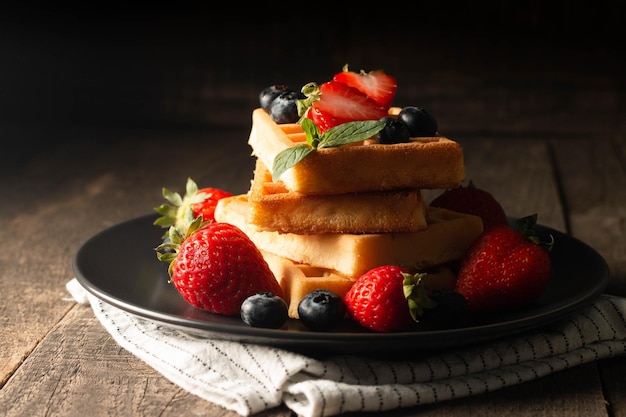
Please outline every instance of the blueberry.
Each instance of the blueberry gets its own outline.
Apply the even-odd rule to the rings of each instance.
[[[464,296],[456,291],[446,290],[438,290],[431,293],[430,297],[437,305],[432,308],[426,308],[420,318],[421,322],[427,325],[434,330],[448,329],[461,326],[466,320],[468,316],[468,305]]]
[[[298,306],[298,312],[299,318],[303,325],[308,328],[315,331],[328,331],[333,329],[344,318],[346,311],[346,306],[341,296],[331,291],[323,289],[317,289],[306,295],[300,302]]]
[[[433,136],[436,134],[438,127],[437,123],[434,117],[430,115],[427,111],[421,108],[413,106],[407,106],[402,108],[402,109],[398,115],[398,119],[404,122],[408,126],[410,135],[412,137],[424,137]]]
[[[375,135],[375,139],[382,144],[388,144],[409,142],[410,136],[408,126],[403,122],[394,117],[386,116],[379,120],[385,122],[385,127]]]
[[[286,91],[290,91],[289,87],[285,85],[273,85],[265,88],[260,92],[259,97],[260,106],[269,113],[271,104],[272,102],[277,96]]]
[[[298,100],[305,99],[306,97],[303,93],[295,91],[285,91],[278,95],[271,103],[269,112],[272,119],[278,124],[293,123],[297,122],[299,118],[297,103]]]
[[[246,325],[253,327],[271,328],[276,329],[282,327],[288,318],[288,307],[286,303],[282,298],[277,296],[270,292],[261,292],[248,297],[244,301],[241,306],[241,318]]]

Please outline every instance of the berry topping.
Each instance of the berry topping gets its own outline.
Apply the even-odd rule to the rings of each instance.
[[[245,299],[241,306],[241,311],[240,313],[242,321],[247,325],[252,327],[271,328],[277,329],[283,326],[288,317],[288,307],[286,303],[282,298],[277,296],[270,292],[262,292],[252,295]]]
[[[411,137],[427,137],[436,135],[438,127],[437,123],[434,117],[429,114],[426,110],[415,106],[407,106],[402,108],[397,118],[407,124]]]
[[[385,127],[379,132],[375,136],[376,141],[382,144],[388,144],[409,142],[410,136],[407,125],[403,122],[392,116],[387,116],[380,119],[383,122],[385,122]]]
[[[288,90],[283,92],[273,99],[270,105],[269,114],[274,121],[279,124],[291,123],[295,123],[300,119],[297,102],[307,98],[304,94],[300,92]]]
[[[331,291],[323,289],[319,289],[311,292],[304,297],[300,302],[298,306],[298,315],[303,325],[312,330],[317,331],[328,331],[333,329],[345,317],[346,307],[341,296]]]
[[[366,72],[362,70],[359,72],[349,71],[346,64],[342,72],[336,74],[333,78],[334,81],[341,82],[357,89],[382,106],[388,108],[391,104],[395,96],[397,89],[397,83],[395,78],[380,70]]]
[[[279,95],[284,92],[291,91],[289,87],[285,85],[273,85],[265,88],[260,92],[259,97],[260,106],[269,113],[271,104],[275,98]]]
[[[378,120],[387,115],[388,109],[367,96],[357,89],[340,82],[334,81],[330,81],[319,86],[319,99],[313,103],[309,111],[308,116],[318,127],[321,133],[335,126],[352,121]]]

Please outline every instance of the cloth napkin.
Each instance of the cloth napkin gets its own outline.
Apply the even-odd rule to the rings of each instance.
[[[91,305],[95,315],[118,344],[144,361],[175,384],[202,398],[247,417],[284,404],[301,417],[326,417],[348,412],[363,411],[380,411],[433,403],[485,393],[531,380],[585,363],[626,353],[626,299],[604,294],[592,303],[573,314],[568,320],[537,331],[509,337],[479,346],[456,350],[416,360],[388,361],[358,356],[342,355],[320,360],[277,348],[199,337],[130,314],[104,302],[87,292],[74,278],[67,285],[67,289],[77,302]]]

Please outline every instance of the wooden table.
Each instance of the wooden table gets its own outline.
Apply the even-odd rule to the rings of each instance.
[[[293,74],[294,68],[271,67],[252,78],[215,69],[203,60],[176,67],[188,55],[198,54],[200,42],[182,51],[162,38],[143,50],[137,71],[145,74],[150,68],[164,68],[159,77],[142,78],[111,71],[115,78],[90,82],[99,62],[90,54],[80,69],[66,75],[63,55],[77,45],[76,56],[88,49],[78,41],[66,43],[67,36],[57,33],[57,55],[27,40],[9,52],[40,65],[48,57],[53,69],[36,85],[24,80],[7,86],[9,100],[0,103],[6,118],[0,118],[0,132],[4,149],[0,156],[1,203],[0,302],[0,416],[178,416],[182,415],[233,416],[237,415],[186,393],[119,346],[110,337],[88,307],[74,303],[64,287],[73,274],[71,260],[78,247],[92,235],[115,224],[148,213],[162,201],[161,187],[181,190],[188,175],[202,185],[220,187],[239,194],[248,190],[254,162],[246,142],[257,92],[270,82],[270,75]],[[368,43],[368,51],[386,52],[386,60],[402,82],[402,101],[418,100],[438,116],[441,132],[463,144],[468,178],[494,194],[512,217],[538,212],[540,223],[580,238],[601,253],[610,267],[611,280],[606,293],[626,297],[626,93],[623,62],[607,46],[589,50],[523,47],[501,43],[486,51],[470,40],[452,54],[453,41],[445,38],[429,50],[429,66],[408,66],[379,43]],[[584,365],[527,383],[474,397],[385,414],[398,416],[518,415],[523,416],[626,416],[626,356]],[[309,69],[304,76],[327,75],[346,60],[375,62],[347,45],[317,73]],[[129,65],[132,47],[119,51],[114,41],[100,49],[106,56],[107,71],[118,68],[114,57]],[[26,91],[33,103],[27,117],[21,117],[18,91]],[[5,68],[19,80],[20,61],[11,61]],[[220,57],[236,57],[248,66],[253,63],[224,47]],[[261,414],[265,416],[292,416],[288,409],[280,408]],[[213,96],[200,94],[203,86],[220,84]],[[127,93],[117,106],[114,96]],[[149,94],[159,87],[158,101]],[[57,79],[70,90],[54,86]],[[137,123],[125,124],[124,115]],[[73,91],[69,98],[58,93]]]

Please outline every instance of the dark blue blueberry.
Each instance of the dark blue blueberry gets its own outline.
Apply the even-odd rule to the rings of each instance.
[[[304,297],[300,302],[298,306],[298,312],[299,318],[303,325],[311,330],[318,331],[328,331],[337,326],[344,317],[346,312],[346,307],[342,297],[331,291],[323,289],[319,289],[311,292]]]
[[[277,96],[286,91],[290,91],[289,87],[285,85],[273,85],[263,89],[259,94],[259,98],[260,106],[269,113],[271,104],[272,102]]]
[[[379,120],[385,122],[385,127],[375,135],[375,139],[382,144],[389,144],[409,142],[410,138],[409,130],[406,124],[394,117],[386,116]]]
[[[282,298],[277,296],[270,292],[262,292],[246,298],[242,304],[240,313],[242,321],[247,325],[252,327],[271,328],[276,329],[282,327],[288,318],[288,307],[286,303]]]
[[[271,103],[269,112],[272,119],[279,124],[292,123],[296,123],[299,119],[297,103],[298,100],[305,99],[306,97],[303,93],[295,91],[287,91],[278,95]]]
[[[438,127],[437,123],[434,117],[430,115],[427,111],[421,108],[413,106],[407,106],[402,108],[402,109],[398,115],[398,119],[404,122],[408,126],[410,135],[412,137],[426,137],[433,136],[437,133]]]

